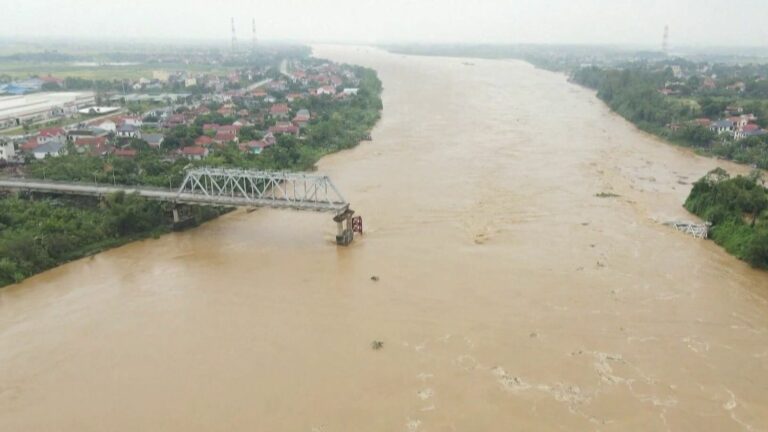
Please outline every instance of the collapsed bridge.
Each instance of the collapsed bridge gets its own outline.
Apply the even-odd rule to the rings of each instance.
[[[338,245],[349,245],[353,239],[353,225],[360,225],[359,220],[353,220],[354,212],[328,176],[305,173],[264,171],[218,168],[195,168],[187,171],[185,179],[177,190],[140,186],[93,184],[78,182],[66,182],[32,179],[0,179],[0,190],[90,196],[100,197],[119,192],[138,195],[147,199],[168,202],[175,204],[253,208],[266,207],[307,211],[332,212],[338,227],[336,239]],[[174,220],[178,220],[178,213],[174,208]]]

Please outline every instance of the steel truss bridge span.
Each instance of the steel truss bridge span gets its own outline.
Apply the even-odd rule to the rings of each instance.
[[[215,168],[199,168],[188,170],[181,186],[176,190],[139,186],[94,184],[78,182],[64,182],[33,179],[0,179],[0,190],[61,194],[68,194],[100,197],[119,192],[138,195],[148,199],[169,202],[176,204],[255,208],[265,207],[334,213],[334,220],[338,225],[337,243],[344,245],[351,243],[353,237],[352,228],[352,215],[355,213],[328,176],[306,173],[261,171]]]

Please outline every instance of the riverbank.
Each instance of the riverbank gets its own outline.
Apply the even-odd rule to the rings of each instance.
[[[147,185],[161,187],[178,186],[184,177],[184,171],[191,167],[209,166],[253,169],[302,171],[313,170],[317,161],[329,154],[354,147],[369,134],[381,116],[381,81],[372,69],[356,68],[360,80],[358,93],[342,103],[316,98],[300,103],[317,117],[308,125],[302,138],[287,135],[279,136],[276,143],[259,154],[244,153],[236,144],[230,144],[217,148],[208,159],[193,161],[181,158],[171,161],[159,150],[140,146],[136,157],[129,159],[114,156],[102,157],[76,153],[32,162],[24,168],[27,176],[54,180]],[[109,197],[103,203],[86,199],[44,198],[30,201],[14,198],[0,199],[0,287],[21,281],[25,278],[64,263],[137,240],[157,236],[171,231],[170,209],[162,204],[135,197],[118,195]],[[193,226],[212,219],[225,210],[192,207]]]
[[[671,75],[664,68],[654,72],[639,69],[634,66],[619,70],[614,70],[591,66],[581,68],[575,60],[570,67],[536,55],[516,50],[487,49],[479,52],[470,48],[459,49],[448,47],[437,50],[417,47],[408,49],[400,48],[391,51],[404,54],[432,56],[465,56],[471,58],[512,58],[524,61],[537,68],[567,75],[570,83],[587,89],[611,110],[642,131],[666,144],[690,149],[700,156],[727,160],[763,169],[768,168],[768,140],[764,137],[753,137],[737,142],[725,139],[701,125],[687,124],[673,125],[672,119],[684,117],[690,120],[696,117],[691,107],[680,104],[659,92],[658,87],[665,87]],[[696,183],[686,199],[684,207],[693,214],[713,223],[710,238],[729,253],[757,268],[768,268],[765,249],[767,239],[760,204],[764,198],[762,183],[758,186],[756,177],[743,177],[731,179],[718,186],[705,187],[711,176],[706,176]],[[745,202],[735,203],[736,198],[717,191],[735,188],[744,193],[755,193]],[[751,224],[744,223],[738,212],[759,208]],[[710,101],[704,110],[726,109],[727,103]],[[737,190],[729,195],[738,194]]]
[[[13,196],[0,199],[0,287],[20,282],[28,277],[66,263],[103,252],[135,241],[160,236],[172,231],[173,225],[169,217],[170,210],[164,204],[129,195],[115,194],[101,201],[91,198],[55,197],[26,199]],[[187,227],[196,227],[228,211],[210,207],[191,207]]]
[[[765,188],[761,176],[756,173],[752,175],[731,177],[725,170],[717,168],[695,183],[691,192],[684,205],[688,210],[713,224],[709,237],[733,255],[755,267],[764,269],[768,269],[768,217],[764,214],[768,206],[768,192]]]

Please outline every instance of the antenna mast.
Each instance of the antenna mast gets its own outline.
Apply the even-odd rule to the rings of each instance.
[[[231,48],[234,53],[236,51],[237,43],[235,27],[234,19],[232,16],[231,21]]]
[[[662,44],[662,51],[666,56],[668,53],[669,44],[668,46],[669,39],[669,26],[665,25]]]
[[[252,49],[255,50],[256,48],[257,43],[256,28],[256,21],[254,17],[252,20]]]

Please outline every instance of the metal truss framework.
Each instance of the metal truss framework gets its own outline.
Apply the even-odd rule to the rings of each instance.
[[[677,230],[694,237],[698,239],[704,239],[708,238],[708,231],[712,224],[708,222],[701,224],[694,223],[690,222],[684,222],[676,221],[666,223],[666,225],[670,226]]]
[[[185,179],[176,194],[178,202],[201,201],[217,205],[252,206],[262,206],[341,213],[349,209],[349,204],[327,176],[302,173],[278,172],[212,168],[200,168],[188,171]]]

